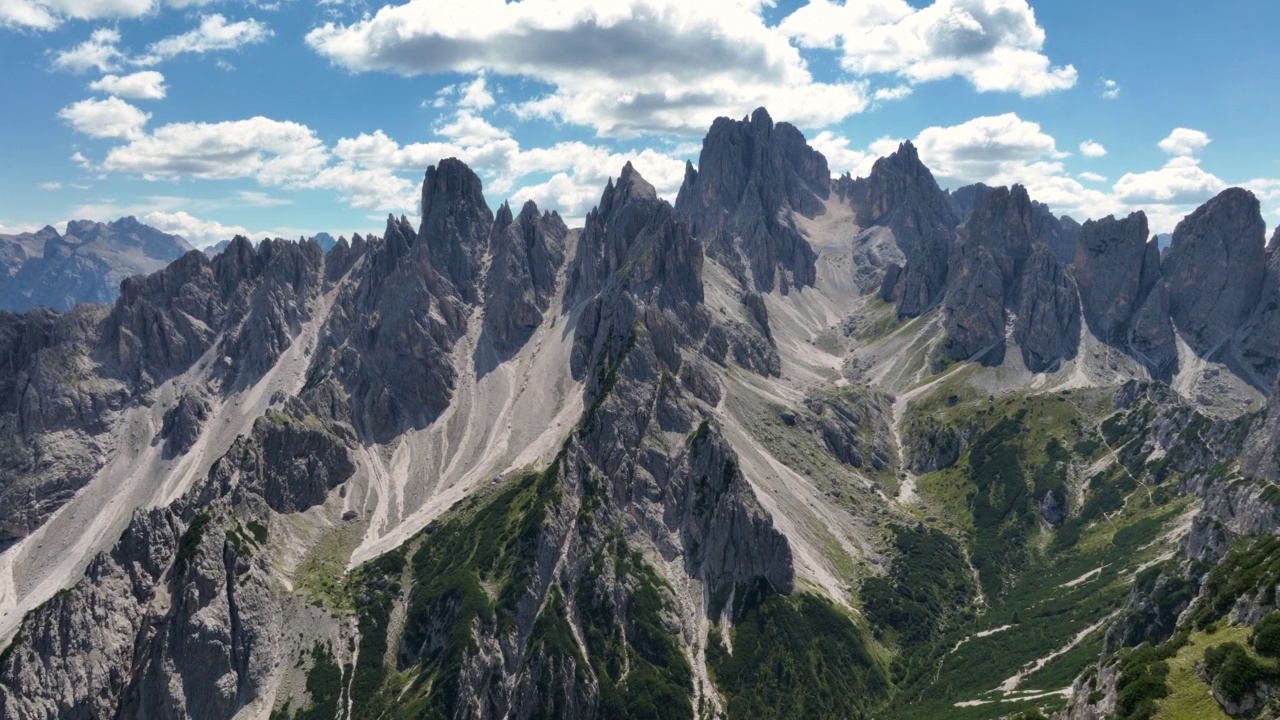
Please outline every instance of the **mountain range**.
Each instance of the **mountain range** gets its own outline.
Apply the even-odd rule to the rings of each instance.
[[[153,229],[130,216],[108,223],[83,220],[69,222],[63,235],[50,225],[34,233],[0,236],[0,308],[19,312],[43,305],[64,312],[79,303],[109,304],[115,301],[120,283],[129,276],[158,272],[192,248],[183,238]]]
[[[0,714],[7,718],[844,718],[1149,717],[1270,715],[1280,678],[1279,515],[1280,254],[1251,192],[1227,189],[1179,223],[1164,251],[1141,212],[1077,223],[1034,201],[1022,186],[942,190],[909,142],[875,164],[868,177],[836,177],[798,129],[760,111],[714,122],[672,205],[628,162],[578,229],[534,203],[491,209],[477,174],[454,158],[426,169],[419,226],[391,215],[382,236],[253,243],[239,236],[215,254],[189,250],[155,273],[123,278],[115,302],[0,314],[0,566]]]

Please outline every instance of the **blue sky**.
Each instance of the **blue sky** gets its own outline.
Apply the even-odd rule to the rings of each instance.
[[[1259,0],[1199,1],[867,0],[762,3],[757,0],[618,0],[404,1],[397,3],[196,0],[0,0],[0,168],[0,232],[131,214],[203,246],[240,231],[256,236],[380,231],[387,212],[414,215],[421,173],[440,158],[456,154],[478,170],[491,202],[533,200],[574,220],[586,213],[627,159],[672,200],[686,159],[696,162],[701,135],[717,115],[741,116],[763,103],[776,120],[794,121],[828,158],[833,172],[866,173],[875,158],[912,138],[944,188],[975,182],[1026,184],[1034,197],[1078,219],[1145,208],[1158,233],[1225,186],[1244,185],[1260,196],[1269,226],[1280,221],[1279,73],[1273,35],[1280,5]]]

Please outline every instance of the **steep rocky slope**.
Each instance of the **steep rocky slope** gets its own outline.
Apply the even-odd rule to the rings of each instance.
[[[1245,191],[1228,191],[1184,221],[1162,260],[1141,215],[1075,224],[1053,216],[1021,187],[940,189],[910,143],[876,163],[868,178],[836,177],[795,128],[760,110],[741,121],[716,121],[673,206],[629,163],[608,184],[580,230],[532,204],[492,206],[473,170],[451,158],[426,170],[420,226],[390,216],[381,237],[255,244],[239,237],[213,257],[191,251],[152,275],[125,280],[114,305],[0,314],[0,430],[13,439],[1,453],[0,716],[19,718],[617,718],[1000,717],[1022,712],[1163,717],[1170,693],[1197,681],[1215,707],[1243,713],[1270,703],[1276,517],[1275,256],[1262,248],[1259,208]],[[1205,651],[1212,630],[1255,643]],[[1195,266],[1245,283],[1193,282]]]

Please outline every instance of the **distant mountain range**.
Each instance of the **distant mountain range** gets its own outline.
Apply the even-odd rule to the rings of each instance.
[[[391,215],[381,236],[253,242],[237,236],[218,252],[186,252],[160,271],[124,279],[113,302],[0,315],[0,717],[339,720],[643,720],[1163,718],[1275,715],[1280,664],[1280,238],[1268,240],[1257,197],[1229,188],[1185,217],[1162,252],[1142,212],[1081,222],[1054,215],[1020,186],[941,189],[910,142],[875,163],[868,176],[832,178],[826,160],[795,127],[760,109],[744,119],[717,118],[671,204],[627,162],[579,228],[531,202],[492,210],[476,172],[454,157],[426,169],[419,224]],[[74,258],[73,243],[47,233],[12,241],[12,256],[39,242]]]
[[[193,248],[180,236],[168,234],[139,222],[133,217],[126,217],[109,223],[82,220],[69,222],[64,235],[49,225],[36,232],[16,235],[0,235],[0,309],[21,311],[41,305],[65,312],[78,303],[112,304],[118,295],[121,281],[128,277],[156,272]]]
[[[128,277],[156,272],[193,248],[181,236],[165,233],[130,216],[108,223],[83,220],[69,222],[64,235],[49,225],[36,232],[0,236],[0,310],[23,311],[40,305],[64,312],[79,303],[112,304],[119,295],[120,282]],[[330,250],[337,242],[328,232],[313,236],[324,252]],[[211,257],[221,253],[232,241],[228,238],[202,251]]]

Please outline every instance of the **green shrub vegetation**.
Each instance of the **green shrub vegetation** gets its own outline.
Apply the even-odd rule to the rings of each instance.
[[[1095,661],[1103,649],[1108,623],[1075,642],[1076,636],[1124,607],[1130,595],[1134,570],[1170,547],[1160,539],[1189,503],[1175,494],[1141,486],[1145,464],[1140,441],[1154,417],[1154,406],[1140,403],[1109,418],[1101,432],[1091,429],[1089,419],[1110,411],[1112,400],[1108,393],[1086,390],[1028,396],[950,407],[934,397],[911,407],[947,417],[952,426],[970,428],[971,440],[956,467],[921,477],[919,487],[925,502],[936,506],[959,527],[957,576],[972,579],[964,558],[969,557],[979,582],[969,598],[938,596],[936,612],[928,600],[930,588],[950,587],[942,570],[914,558],[905,547],[894,548],[907,565],[919,564],[926,576],[899,583],[896,564],[884,578],[867,580],[860,592],[868,620],[884,642],[899,651],[893,666],[899,682],[892,702],[876,712],[882,718],[994,718],[1063,707],[1058,696],[1023,702],[1007,698],[987,705],[956,707],[958,701],[1001,699],[994,689],[1023,666],[1054,653],[1054,659],[1020,681],[1019,689],[1031,694],[1062,689]],[[1068,488],[1078,474],[1118,446],[1129,449],[1086,480],[1080,502]],[[1051,495],[1070,513],[1060,527],[1052,528],[1040,516],[1040,501]],[[1139,707],[1150,672],[1161,672],[1144,665],[1142,673],[1131,672],[1129,701]],[[1184,588],[1171,585],[1170,604],[1185,603]],[[885,619],[896,615],[909,631],[904,632]],[[931,629],[929,617],[947,618]],[[946,556],[935,549],[927,554],[934,560]]]
[[[715,682],[727,701],[727,713],[730,720],[790,720],[859,718],[889,695],[890,686],[887,671],[871,651],[856,623],[828,600],[813,595],[781,596],[757,588],[732,632],[732,655],[726,650],[717,631],[708,638],[707,657]]]
[[[349,592],[366,600],[357,608],[357,621],[360,634],[359,649],[350,690],[354,719],[376,718],[382,706],[373,700],[389,675],[386,659],[390,616],[394,603],[401,594],[401,579],[406,566],[406,552],[403,546],[367,563],[354,573],[348,586]]]
[[[328,645],[317,642],[311,652],[313,664],[306,677],[305,687],[310,701],[297,712],[291,713],[289,704],[271,714],[272,720],[330,720],[338,716],[338,710],[344,684],[348,677],[349,667],[340,668],[335,661],[331,650]]]
[[[691,718],[692,670],[680,642],[664,620],[664,614],[671,609],[667,598],[670,590],[638,553],[630,552],[620,538],[612,536],[595,548],[587,573],[577,591],[575,599],[592,667],[599,682],[602,715],[623,720]],[[610,576],[617,585],[629,588],[621,616],[608,590]]]
[[[1272,611],[1263,617],[1255,627],[1249,640],[1250,644],[1259,655],[1270,658],[1280,658],[1280,611]]]
[[[1280,668],[1273,662],[1260,659],[1250,653],[1244,646],[1237,642],[1228,642],[1206,648],[1204,655],[1204,667],[1206,675],[1212,680],[1214,689],[1232,703],[1238,703],[1248,696],[1258,691],[1260,685],[1264,683],[1273,685],[1280,681]]]
[[[1240,541],[1210,572],[1204,583],[1204,598],[1193,618],[1196,627],[1203,628],[1225,616],[1239,597],[1258,594],[1263,605],[1275,605],[1275,588],[1280,582],[1280,536],[1267,535],[1248,541]]]
[[[178,574],[185,572],[187,565],[194,557],[203,539],[204,532],[211,519],[210,513],[202,512],[196,515],[181,537],[175,559],[175,569]]]
[[[946,626],[953,613],[969,604],[975,591],[961,550],[957,542],[938,530],[927,528],[918,531],[895,524],[891,528],[897,553],[888,573],[883,576],[872,576],[863,583],[861,594],[865,613],[876,635],[890,644],[902,646],[904,662],[910,663],[912,650],[922,648],[937,637]]]
[[[1186,635],[1180,635],[1171,641],[1156,647],[1145,643],[1124,653],[1120,661],[1119,672],[1116,685],[1117,697],[1115,716],[1118,720],[1149,720],[1154,717],[1157,710],[1157,701],[1168,696],[1171,691],[1167,682],[1170,669],[1167,661],[1175,655],[1186,639]]]

